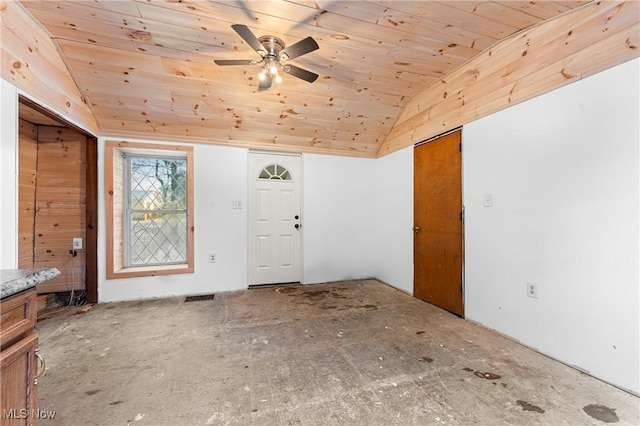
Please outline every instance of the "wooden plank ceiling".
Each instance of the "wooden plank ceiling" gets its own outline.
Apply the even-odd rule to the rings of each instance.
[[[92,110],[102,135],[190,141],[258,148],[374,157],[411,98],[498,42],[522,30],[583,5],[589,1],[291,1],[201,1],[197,0],[149,1],[28,1],[20,2],[51,35],[78,86]],[[232,23],[247,25],[257,36],[274,35],[289,45],[311,35],[321,48],[290,62],[320,75],[312,84],[284,74],[283,82],[266,91],[258,91],[258,66],[217,67],[213,59],[259,59],[258,55],[231,28]]]

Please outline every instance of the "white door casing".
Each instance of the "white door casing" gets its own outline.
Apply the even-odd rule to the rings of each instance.
[[[301,244],[301,201],[300,197],[301,185],[301,155],[275,154],[250,151],[248,165],[249,196],[248,203],[248,245],[249,285],[300,282]]]

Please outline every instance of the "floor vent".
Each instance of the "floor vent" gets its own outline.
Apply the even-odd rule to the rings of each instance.
[[[206,294],[208,295],[189,296],[185,298],[185,303],[190,302],[212,300],[214,299],[214,294]]]

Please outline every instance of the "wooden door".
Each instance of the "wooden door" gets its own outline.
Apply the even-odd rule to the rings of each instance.
[[[37,362],[36,352],[38,345],[38,333],[34,331],[28,333],[15,343],[2,349],[0,353],[0,397],[2,409],[0,425],[32,425],[36,424],[37,392],[34,380],[36,376]]]
[[[249,153],[249,201],[248,206],[249,228],[248,260],[249,268],[249,285],[254,285],[300,282],[301,222],[301,157],[297,155],[278,155],[262,153]]]
[[[463,249],[462,181],[461,176],[461,129],[418,146],[414,149],[414,296],[447,310],[459,316],[463,316],[462,275]]]

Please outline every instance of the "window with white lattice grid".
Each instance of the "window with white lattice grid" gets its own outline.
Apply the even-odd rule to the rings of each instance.
[[[193,272],[193,171],[192,147],[124,142],[106,142],[106,184],[112,188],[107,190],[107,238],[107,251],[113,255],[108,257],[107,278],[115,278]]]
[[[125,183],[126,187],[125,206],[125,267],[180,264],[187,261],[187,206],[186,159],[181,159],[153,156],[143,156],[132,154],[125,154]]]

